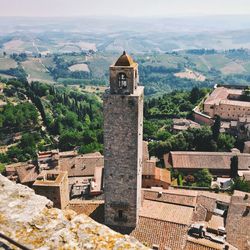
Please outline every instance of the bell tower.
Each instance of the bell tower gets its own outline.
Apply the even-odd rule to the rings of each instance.
[[[111,227],[120,230],[132,229],[137,225],[139,211],[141,203],[141,185],[142,163],[142,144],[143,122],[143,87],[138,85],[139,80],[138,71],[138,64],[134,62],[132,58],[124,52],[118,59],[115,64],[110,66],[110,90],[104,96],[104,181],[105,203],[105,224]]]

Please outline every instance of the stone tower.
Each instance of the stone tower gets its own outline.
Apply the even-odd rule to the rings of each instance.
[[[115,64],[110,66],[110,90],[104,96],[104,179],[105,201],[105,224],[119,230],[133,229],[136,225],[138,220],[138,215],[141,203],[141,185],[142,163],[142,146],[143,124],[143,101],[144,95],[143,87],[138,85],[138,64],[134,62],[132,58],[124,52],[120,57]]]

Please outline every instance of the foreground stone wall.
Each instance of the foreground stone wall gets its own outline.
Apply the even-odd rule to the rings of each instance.
[[[85,215],[77,215],[71,210],[67,210],[63,211],[52,207],[52,202],[45,197],[36,195],[32,189],[22,185],[13,183],[6,178],[0,175],[0,232],[19,243],[31,249],[43,250],[56,249],[140,249],[148,249],[132,237],[119,234],[111,230],[107,227],[97,223]],[[14,249],[17,249],[7,241],[0,239],[0,243],[2,242]]]

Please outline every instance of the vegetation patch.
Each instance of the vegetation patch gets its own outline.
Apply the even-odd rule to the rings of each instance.
[[[75,64],[69,67],[69,70],[73,72],[78,71],[90,72],[89,71],[89,69],[87,64],[81,63],[83,64]]]

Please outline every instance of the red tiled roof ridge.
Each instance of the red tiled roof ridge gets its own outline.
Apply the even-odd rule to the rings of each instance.
[[[193,190],[163,190],[165,189],[161,190],[146,189],[142,189],[143,191],[148,192],[154,192],[158,193],[160,192],[165,193],[171,195],[178,195],[182,196],[195,197],[198,195],[198,192]]]
[[[169,152],[173,155],[176,154],[180,154],[185,155],[183,154],[190,155],[188,154],[193,155],[230,155],[234,156],[232,155],[244,156],[249,157],[250,155],[249,153],[244,153],[228,152],[214,152],[198,151],[171,151]]]
[[[146,216],[139,215],[139,217],[144,218],[145,218],[158,221],[170,223],[181,226],[185,226],[186,228],[187,224],[183,223],[179,223],[167,220],[160,219],[148,217]]]
[[[103,158],[103,156],[94,155],[90,156],[82,156],[80,155],[74,158],[79,159],[96,159]]]
[[[221,245],[218,244],[218,243],[216,243],[209,241],[200,242],[196,239],[193,238],[189,236],[187,238],[187,243],[188,241],[196,244],[201,246],[205,246],[210,248],[221,250],[222,248],[221,249]],[[219,245],[217,246],[216,246],[217,244]]]
[[[72,200],[68,203],[71,205],[78,205],[93,204],[104,204],[104,200]]]
[[[152,198],[144,198],[145,200],[152,201],[156,202],[169,204],[174,205],[186,207],[193,208],[196,206],[189,204],[191,205],[185,204],[181,204],[177,202],[173,202],[161,200],[157,200]]]

